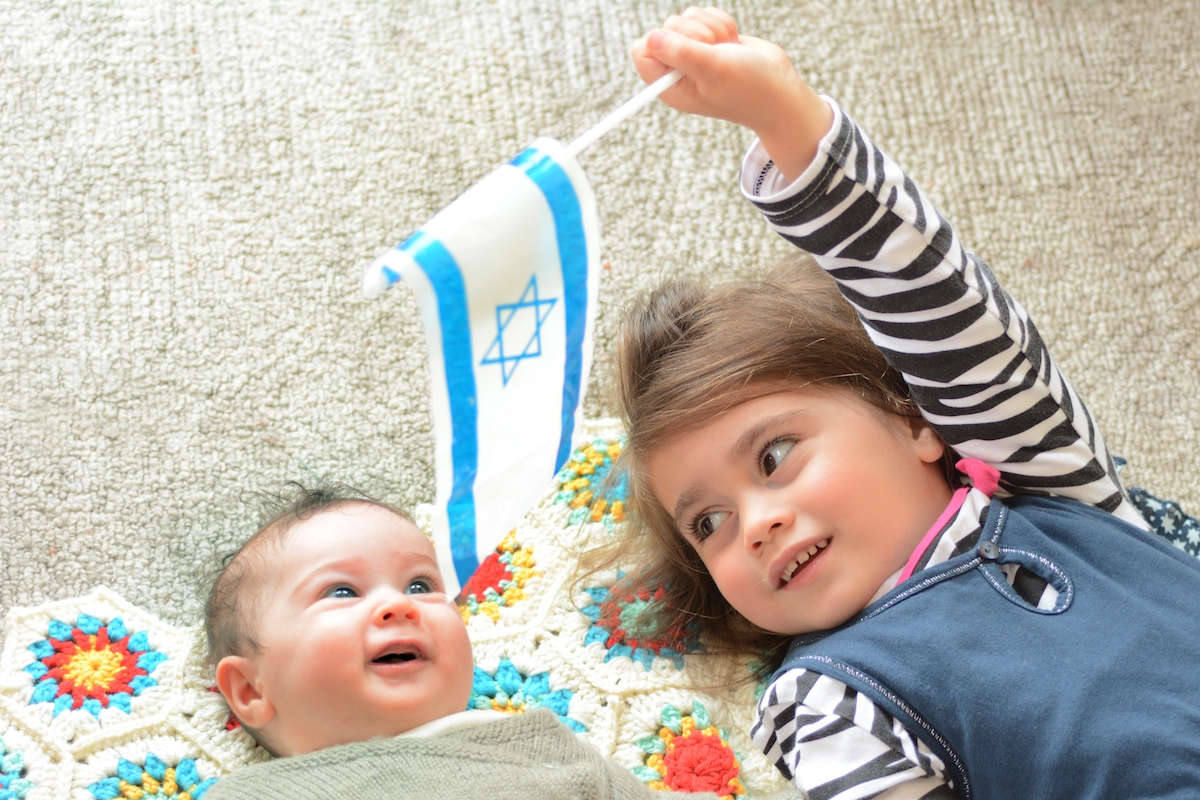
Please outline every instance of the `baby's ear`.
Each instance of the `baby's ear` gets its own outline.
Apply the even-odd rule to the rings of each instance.
[[[260,683],[256,664],[250,659],[240,656],[226,656],[217,664],[216,671],[217,687],[234,713],[245,727],[260,729],[275,716],[275,710],[272,703],[264,694]]]

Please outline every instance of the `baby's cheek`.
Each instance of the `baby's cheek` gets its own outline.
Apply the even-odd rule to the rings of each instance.
[[[474,676],[474,665],[473,654],[470,642],[466,635],[466,627],[462,625],[463,637],[459,652],[454,662],[454,678],[448,694],[452,699],[453,711],[458,711],[466,708],[471,694]]]

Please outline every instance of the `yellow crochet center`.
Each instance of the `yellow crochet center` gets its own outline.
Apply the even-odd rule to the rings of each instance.
[[[74,681],[76,685],[88,690],[97,685],[105,688],[113,681],[122,668],[122,655],[106,648],[102,650],[78,650],[64,667],[64,674],[67,679]],[[96,636],[91,636],[92,645],[95,646]]]

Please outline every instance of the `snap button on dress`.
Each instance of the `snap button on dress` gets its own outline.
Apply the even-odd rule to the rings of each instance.
[[[1000,555],[999,549],[993,541],[986,541],[979,545],[977,552],[980,557],[989,561],[994,561],[998,559]]]

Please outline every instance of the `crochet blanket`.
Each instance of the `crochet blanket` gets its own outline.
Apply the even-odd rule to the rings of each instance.
[[[788,786],[748,739],[755,703],[765,685],[748,682],[730,688],[699,690],[696,684],[714,686],[714,668],[691,630],[680,629],[649,637],[639,632],[639,615],[659,599],[650,589],[613,597],[617,571],[582,577],[575,566],[578,550],[608,541],[622,525],[627,497],[622,484],[605,481],[621,448],[621,429],[614,420],[587,424],[584,439],[542,500],[483,563],[464,588],[460,606],[477,662],[469,707],[517,714],[544,707],[598,751],[656,790],[707,791],[728,799],[772,794]],[[9,611],[0,663],[0,800],[72,797],[78,800],[155,797],[200,799],[223,774],[269,757],[241,729],[213,685],[211,670],[204,662],[203,629],[175,627],[102,586],[86,596]],[[1196,556],[1200,522],[1139,491],[1136,501],[1158,530]]]
[[[639,635],[638,614],[656,599],[650,591],[610,598],[616,572],[600,573],[578,585],[575,564],[578,547],[603,543],[621,523],[625,498],[621,486],[599,489],[620,450],[620,428],[612,422],[597,422],[587,427],[584,440],[542,501],[482,565],[464,589],[463,612],[477,661],[470,706],[516,713],[546,707],[578,735],[654,789],[712,791],[727,798],[775,793],[787,785],[747,738],[758,687],[749,682],[731,690],[697,691],[692,684],[703,667],[692,653],[700,648],[691,632],[681,629],[653,639]],[[104,799],[156,796],[198,799],[224,773],[268,757],[240,728],[212,684],[211,670],[203,663],[203,630],[173,626],[103,586],[83,597],[10,610],[0,662],[0,797]]]
[[[680,4],[599,0],[349,0],[277,4],[261,0],[67,0],[44,4],[0,0],[0,612],[8,612],[0,668],[0,791],[36,798],[198,794],[204,782],[257,755],[227,719],[193,653],[205,572],[253,526],[244,491],[318,472],[411,508],[434,496],[424,343],[414,302],[400,290],[367,302],[357,289],[361,270],[476,180],[542,134],[568,141],[638,90],[627,46]],[[1200,313],[1200,56],[1200,6],[1193,2],[978,0],[734,0],[742,30],[781,43],[810,83],[835,97],[912,173],[1034,317],[1056,358],[1128,464],[1126,482],[1200,510]],[[737,778],[750,790],[773,781],[745,739],[746,698],[711,697],[688,688],[693,659],[640,639],[621,620],[590,619],[604,581],[573,597],[567,589],[571,513],[593,514],[546,498],[507,545],[518,570],[492,563],[471,622],[486,702],[551,704],[626,767],[657,770],[677,739],[711,729],[741,757]],[[735,190],[745,131],[655,106],[642,112],[580,157],[600,202],[605,269],[597,328],[598,358],[585,409],[593,421],[612,415],[607,357],[623,304],[666,272],[709,274],[764,267],[787,250]],[[62,688],[68,665],[96,677]],[[1177,506],[1158,507],[1163,527],[1181,521]],[[609,505],[584,530],[602,532]],[[631,609],[651,598],[620,598]]]

